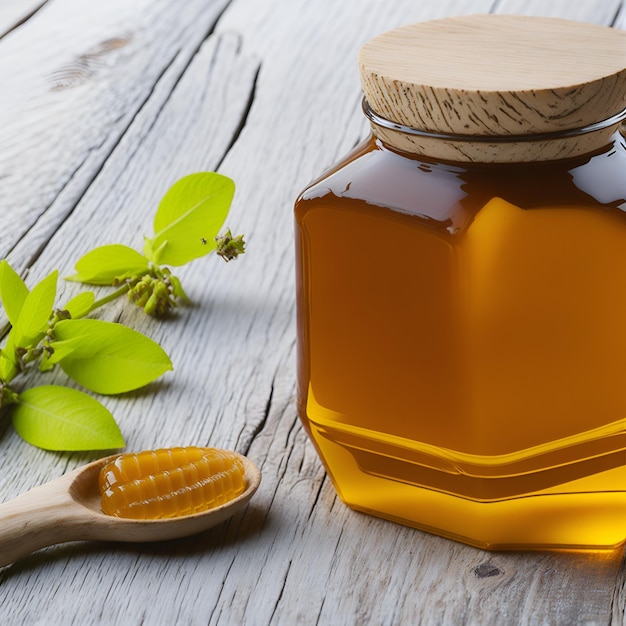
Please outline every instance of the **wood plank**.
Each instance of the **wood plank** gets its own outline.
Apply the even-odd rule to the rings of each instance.
[[[3,97],[0,101],[3,122],[0,131],[2,185],[0,189],[0,207],[10,207],[13,219],[7,220],[0,234],[0,254],[5,257],[16,243],[36,224],[45,225],[51,233],[72,209],[147,99],[169,92],[187,66],[226,5],[226,0],[214,0],[207,9],[205,1],[195,0],[186,4],[185,20],[178,19],[181,11],[170,2],[151,3],[146,0],[130,3],[120,0],[94,5],[87,14],[79,0],[66,0],[48,5],[10,35],[0,40],[0,83]],[[62,36],[48,24],[62,25]]]

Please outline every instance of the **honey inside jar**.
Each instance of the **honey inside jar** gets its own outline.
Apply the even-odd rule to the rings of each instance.
[[[397,153],[373,139],[364,143],[338,168],[306,190],[296,205],[299,312],[299,411],[343,499],[353,507],[484,547],[613,546],[624,540],[626,505],[626,384],[626,177],[614,177],[615,171],[626,171],[625,139],[617,133],[610,147],[585,157],[550,163],[489,165],[441,163]]]
[[[99,476],[102,509],[105,514],[120,517],[138,519],[156,519],[177,517],[202,512],[219,506],[239,496],[245,490],[245,469],[238,455],[228,451],[211,448],[189,447],[178,447],[125,454],[118,456],[103,467]]]
[[[304,193],[296,212],[301,246],[307,250],[301,261],[307,333],[317,338],[300,366],[312,368],[310,385],[316,400],[366,428],[374,428],[382,411],[396,426],[394,434],[474,454],[503,454],[587,430],[626,413],[621,385],[626,367],[626,341],[622,314],[626,309],[626,274],[620,261],[626,254],[625,182],[608,180],[602,162],[616,160],[626,168],[624,149],[560,164],[523,165],[479,166],[451,166],[409,159],[368,141],[347,166]],[[584,190],[568,184],[583,168],[595,170],[593,183]],[[487,434],[476,428],[476,419],[507,424],[505,433],[492,428]],[[568,419],[541,424],[537,410],[567,414]],[[596,211],[593,194],[612,199]],[[432,418],[413,419],[416,404]],[[527,427],[535,415],[541,428]],[[378,208],[378,203],[394,206],[394,211]],[[558,204],[549,205],[550,196],[559,196]],[[408,389],[414,402],[405,402]],[[622,149],[623,137],[615,137]],[[474,409],[475,419],[466,417]]]

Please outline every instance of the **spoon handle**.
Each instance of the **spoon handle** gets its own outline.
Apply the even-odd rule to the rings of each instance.
[[[7,565],[32,552],[41,548],[73,539],[75,531],[80,522],[76,504],[67,492],[67,482],[61,478],[46,485],[36,487],[12,500],[0,505],[0,567]]]

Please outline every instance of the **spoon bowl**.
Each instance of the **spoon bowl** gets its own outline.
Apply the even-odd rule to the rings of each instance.
[[[253,462],[245,456],[237,454],[244,466],[246,490],[237,497],[217,507],[198,513],[163,519],[131,519],[107,515],[101,511],[98,478],[100,471],[105,464],[120,455],[114,455],[97,460],[46,484],[36,487],[12,500],[0,505],[0,566],[7,565],[40,548],[68,541],[90,540],[124,542],[150,542],[168,540],[189,536],[206,530],[226,520],[244,507],[255,493],[260,483],[261,473]]]

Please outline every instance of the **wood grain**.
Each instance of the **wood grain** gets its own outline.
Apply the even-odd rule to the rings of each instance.
[[[619,30],[579,21],[515,15],[471,15],[408,25],[377,36],[362,47],[358,55],[362,88],[369,107],[381,120],[374,118],[372,128],[377,137],[400,150],[453,161],[512,162],[546,160],[576,156],[602,148],[617,129],[617,124],[580,136],[542,141],[514,142],[515,136],[557,132],[580,128],[609,119],[623,111],[626,100],[626,35]],[[397,131],[383,123],[385,119],[417,130],[465,136],[466,140],[443,140]],[[511,137],[506,144],[468,141],[471,136]]]
[[[140,247],[158,200],[173,181],[191,171],[216,169],[234,178],[238,186],[228,225],[246,234],[248,253],[228,266],[215,257],[201,260],[178,272],[194,304],[180,309],[172,320],[158,323],[121,303],[106,310],[105,318],[121,320],[159,340],[172,358],[176,370],[144,391],[103,399],[120,424],[130,451],[171,445],[210,445],[235,449],[250,456],[263,471],[263,483],[245,513],[196,538],[151,545],[76,543],[44,550],[0,571],[0,620],[6,624],[522,624],[624,624],[624,570],[620,554],[488,553],[348,510],[338,499],[298,420],[294,404],[294,296],[291,204],[302,187],[360,140],[368,129],[361,113],[356,51],[372,36],[399,25],[449,15],[490,12],[546,13],[606,24],[625,15],[620,1],[593,0],[574,2],[463,0],[430,1],[322,0],[188,0],[183,7],[173,0],[98,3],[83,12],[79,0],[55,0],[0,40],[0,75],[0,108],[8,112],[0,129],[0,251],[32,282],[57,266],[65,276],[80,256],[97,245],[114,242]],[[5,420],[0,426],[0,492],[5,500],[97,457],[92,454],[51,454],[23,444]],[[61,303],[79,290],[76,284],[60,284]],[[49,380],[66,381],[56,373]]]

